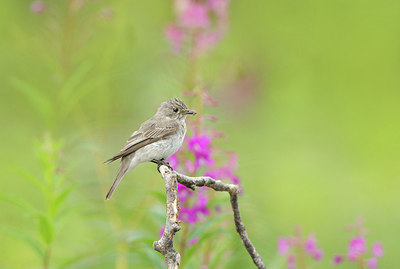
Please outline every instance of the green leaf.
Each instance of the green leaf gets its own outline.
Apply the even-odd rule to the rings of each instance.
[[[51,117],[54,113],[53,107],[50,101],[46,95],[38,89],[27,83],[21,80],[16,78],[12,78],[10,82],[13,87],[25,96],[25,98],[29,101],[32,106],[38,113],[43,119],[49,122]]]
[[[148,212],[148,213],[157,224],[165,224],[165,218],[166,216],[165,209],[158,206],[153,206]]]
[[[40,214],[39,217],[39,232],[44,242],[48,245],[53,241],[54,237],[54,225],[51,219],[47,216],[43,214]]]
[[[69,96],[67,100],[65,100],[63,106],[62,105],[60,115],[61,119],[63,119],[68,116],[70,111],[78,104],[81,99],[93,91],[97,89],[105,83],[105,79],[103,78],[96,78],[91,81],[84,83],[86,84],[80,85],[79,91],[75,91],[74,94]]]
[[[150,194],[157,198],[160,202],[165,203],[166,199],[166,193],[161,191],[151,191]]]
[[[62,101],[64,102],[68,102],[68,99],[74,94],[74,90],[80,85],[83,79],[91,69],[93,65],[87,62],[83,62],[80,66],[77,67],[72,75],[70,75],[68,79],[63,86],[60,91],[60,96]]]
[[[13,237],[23,241],[34,250],[34,252],[41,258],[45,257],[44,256],[44,250],[40,243],[29,235],[23,232],[10,227],[0,227],[0,231],[1,231]]]
[[[225,229],[219,228],[217,229],[212,231],[206,232],[208,233],[203,233],[202,237],[200,237],[198,242],[187,249],[185,256],[185,262],[188,262],[196,252],[197,250],[201,245],[201,244],[209,238],[220,234],[230,234]]]
[[[195,226],[195,230],[191,233],[191,238],[199,237],[201,238],[204,233],[210,228],[214,225],[215,225],[221,222],[231,216],[230,214],[224,214],[226,215],[222,215],[212,218],[207,218],[207,220],[203,223]]]
[[[163,265],[163,259],[161,258],[161,254],[159,254],[152,249],[148,248],[150,247],[145,247],[144,250],[145,253],[148,261],[153,265],[153,268],[161,269],[165,268]]]
[[[217,196],[219,197],[215,197],[208,202],[207,205],[208,208],[212,208],[217,205],[225,204],[227,201],[227,197],[223,196]],[[229,201],[229,198],[228,199]]]
[[[211,261],[209,267],[211,269],[216,268],[217,264],[218,265],[222,258],[224,253],[228,250],[230,246],[228,244],[226,245],[216,252],[212,251],[214,252],[214,257]]]
[[[48,195],[48,192],[44,183],[46,183],[44,181],[40,180],[28,172],[22,169],[17,167],[13,167],[12,169],[11,167],[12,172],[19,176],[23,179],[30,183],[43,193],[44,195]]]
[[[53,204],[51,205],[50,210],[50,215],[54,217],[57,213],[74,188],[72,185],[71,187],[64,189],[61,193],[57,195]]]
[[[40,211],[38,210],[25,200],[19,197],[15,196],[11,194],[6,194],[0,193],[0,200],[3,200],[13,204],[23,209],[29,213],[35,215],[40,214]]]
[[[155,238],[154,235],[153,235],[148,232],[144,230],[127,230],[122,232],[121,231],[120,237],[121,235],[121,239],[129,243],[140,242],[153,242]]]
[[[221,215],[213,218],[208,218],[204,223],[196,225],[194,230],[190,235],[189,241],[194,238],[198,237],[199,241],[195,244],[192,246],[186,251],[185,258],[186,261],[182,261],[183,264],[189,261],[196,252],[196,251],[201,244],[206,240],[212,236],[218,234],[224,233],[226,234],[230,234],[226,229],[218,228],[211,230],[213,227],[218,225],[224,220],[230,217],[230,213],[225,215]]]

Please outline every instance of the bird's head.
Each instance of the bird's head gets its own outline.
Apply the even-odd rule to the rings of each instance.
[[[189,109],[183,101],[177,98],[173,98],[166,101],[161,104],[157,112],[159,115],[171,118],[172,119],[185,119],[187,115],[194,115],[197,113],[194,111]]]

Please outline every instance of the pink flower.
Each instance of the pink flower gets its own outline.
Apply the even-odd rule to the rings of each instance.
[[[231,1],[227,0],[208,0],[209,5],[210,7],[215,13],[218,17],[222,17],[224,18],[227,16],[229,3]]]
[[[281,236],[278,240],[278,253],[281,254],[287,254],[289,251],[289,244],[286,238],[282,237]]]
[[[290,269],[295,269],[296,267],[295,260],[295,256],[293,255],[289,255],[287,259],[287,268]]]
[[[36,0],[38,1],[33,1],[30,6],[30,11],[35,14],[39,14],[45,11],[47,7],[45,3],[42,1]]]
[[[208,15],[208,10],[206,6],[202,4],[193,2],[192,1],[180,15],[180,25],[186,28],[206,28],[209,24],[210,23]]]
[[[232,183],[236,184],[240,184],[240,182],[239,177],[234,174],[233,171],[235,171],[237,167],[237,156],[234,154],[232,154],[228,163],[228,164],[225,165],[213,170],[208,171],[205,175],[206,176],[212,177],[214,179],[230,179]]]
[[[377,242],[372,246],[372,252],[373,256],[378,257],[382,257],[384,252],[383,253],[383,249],[381,243]]]
[[[323,255],[323,253],[322,249],[318,248],[317,245],[315,235],[309,235],[307,238],[305,244],[304,242],[305,251],[311,255],[314,259],[314,260],[318,261],[322,259]]]
[[[366,263],[367,267],[370,269],[376,269],[378,264],[378,261],[376,257],[371,257],[373,258],[368,259]]]
[[[314,259],[314,260],[319,261],[323,258],[323,253],[322,249],[316,248],[311,252],[311,254]]]
[[[209,209],[207,208],[208,198],[204,193],[200,192],[197,200],[194,206],[192,208],[181,205],[181,210],[179,215],[179,219],[183,220],[182,221],[191,223],[195,223],[200,220],[203,216],[209,215]]]
[[[344,259],[345,258],[341,255],[336,255],[333,260],[333,264],[336,265],[338,265],[342,263]]]
[[[177,157],[177,153],[174,154],[167,159],[167,160],[173,169],[176,170],[178,166],[179,162],[179,161]]]
[[[197,169],[202,165],[211,166],[215,163],[211,156],[212,153],[211,148],[211,138],[206,135],[202,135],[198,136],[194,135],[188,142],[188,147],[189,151],[193,153],[195,156],[195,162],[194,166],[196,170]]]
[[[162,236],[165,230],[165,226],[162,226],[159,232],[159,237],[163,237]]]
[[[348,256],[349,260],[354,261],[364,253],[365,253],[366,249],[365,240],[363,237],[354,237],[356,238],[352,238],[348,247]]]
[[[185,163],[185,165],[187,169],[190,174],[194,174],[196,172],[196,168],[194,164],[189,160],[186,160]]]
[[[190,197],[194,195],[193,193],[190,189],[183,185],[179,183],[178,184],[178,196],[181,203],[185,203],[189,197]]]
[[[313,252],[316,247],[316,240],[314,235],[310,235],[306,240],[305,244],[305,248],[306,252],[310,253],[314,253]]]
[[[220,40],[222,36],[222,35],[219,31],[215,30],[211,30],[209,31],[205,31],[200,33],[195,36],[195,44],[194,49],[197,54],[200,54],[205,52],[214,48]]]
[[[165,31],[165,35],[166,37],[171,43],[172,50],[175,52],[177,52],[181,51],[185,37],[184,31],[180,28],[172,24],[170,24],[166,27]]]
[[[219,102],[216,100],[209,94],[205,92],[203,92],[202,94],[201,92],[201,97],[205,106],[217,106]]]
[[[192,246],[198,242],[199,241],[199,237],[197,237],[199,236],[195,237],[188,242],[187,245],[188,247]]]

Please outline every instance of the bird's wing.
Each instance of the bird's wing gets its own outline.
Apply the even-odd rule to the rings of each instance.
[[[133,133],[119,153],[114,156],[106,161],[104,162],[111,162],[128,155],[132,153],[145,146],[167,137],[175,133],[178,127],[178,123],[175,121],[160,122],[159,120],[150,119],[142,124],[139,130]]]

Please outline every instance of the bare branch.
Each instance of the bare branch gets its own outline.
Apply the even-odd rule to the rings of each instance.
[[[153,243],[153,249],[161,253],[164,257],[167,263],[168,269],[178,269],[180,262],[180,255],[173,247],[173,240],[175,233],[181,229],[178,219],[178,207],[177,184],[177,176],[173,173],[171,169],[164,165],[161,165],[159,170],[164,180],[165,184],[167,200],[166,203],[166,224],[165,229],[161,238]]]
[[[175,171],[174,172],[177,176],[178,182],[193,190],[198,187],[206,186],[215,190],[216,191],[227,191],[230,195],[230,200],[232,208],[234,215],[234,220],[237,232],[238,232],[243,244],[253,260],[253,261],[258,268],[266,268],[264,263],[262,259],[251,242],[248,236],[240,215],[238,200],[237,193],[238,195],[238,186],[233,184],[225,184],[219,180],[215,180],[209,177],[190,177],[179,173]]]
[[[197,187],[201,187],[205,186],[213,189],[216,191],[224,191],[230,193],[230,200],[233,212],[236,229],[241,239],[243,244],[253,260],[254,264],[259,268],[266,268],[262,259],[251,242],[248,236],[240,215],[237,193],[238,195],[238,186],[233,184],[225,184],[219,180],[215,180],[209,177],[191,177],[184,175],[172,170],[165,165],[161,165],[159,170],[165,182],[167,197],[167,217],[165,230],[160,240],[153,243],[153,248],[164,256],[167,262],[169,268],[178,268],[180,261],[180,254],[175,251],[173,247],[173,237],[180,229],[178,222],[178,209],[177,182],[178,182],[193,190]]]
[[[234,215],[234,220],[236,228],[237,233],[238,232],[243,244],[253,260],[253,261],[258,268],[262,268],[265,269],[266,267],[262,259],[251,242],[248,236],[240,215],[238,200],[237,194],[234,194],[230,193],[230,200],[232,208]]]

